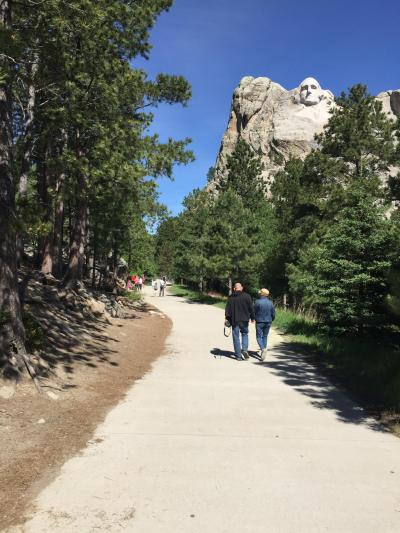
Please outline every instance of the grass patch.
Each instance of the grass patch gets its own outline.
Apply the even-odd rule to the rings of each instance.
[[[182,285],[173,285],[169,288],[171,293],[176,296],[183,297],[191,301],[198,303],[215,306],[224,309],[226,304],[226,299],[214,297],[199,292],[188,288]]]
[[[317,321],[304,315],[278,309],[274,326],[283,333],[290,335],[291,340],[316,364],[331,375],[373,414],[400,436],[400,348],[386,345],[381,341],[372,339],[364,340],[355,338],[335,337],[328,335],[322,331]]]
[[[286,334],[308,336],[316,335],[319,331],[318,323],[313,319],[303,314],[297,314],[291,311],[285,311],[281,309],[277,309],[276,318],[273,325]]]
[[[142,295],[140,292],[133,290],[131,291],[125,291],[123,295],[130,300],[135,302],[143,300],[142,299]]]

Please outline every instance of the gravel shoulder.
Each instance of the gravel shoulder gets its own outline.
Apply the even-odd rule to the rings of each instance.
[[[23,522],[26,510],[36,495],[58,475],[61,467],[69,457],[75,455],[90,442],[95,429],[104,419],[109,410],[119,402],[134,383],[141,379],[164,349],[165,340],[171,328],[170,320],[150,306],[143,305],[134,310],[129,310],[124,318],[111,320],[111,325],[99,320],[95,323],[97,335],[93,335],[93,323],[89,334],[82,328],[77,330],[74,345],[68,347],[69,360],[44,389],[44,394],[39,395],[29,380],[23,381],[15,387],[6,382],[0,383],[5,396],[11,395],[8,399],[0,397],[0,531],[14,524]]]

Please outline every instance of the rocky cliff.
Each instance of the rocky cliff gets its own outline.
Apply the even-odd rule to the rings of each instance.
[[[219,177],[224,175],[226,158],[233,150],[240,136],[256,150],[261,152],[265,168],[264,178],[272,178],[291,156],[304,157],[316,146],[315,135],[322,131],[330,116],[330,110],[336,105],[331,91],[322,89],[318,81],[313,78],[307,78],[295,89],[287,90],[280,85],[265,77],[254,78],[249,76],[243,78],[234,92],[228,125],[222,140],[221,147],[216,161],[214,181],[218,181]],[[393,118],[400,113],[400,90],[382,92],[376,97],[382,102],[384,110]],[[213,182],[208,186],[213,189]]]

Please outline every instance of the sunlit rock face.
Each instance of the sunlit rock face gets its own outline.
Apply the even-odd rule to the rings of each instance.
[[[298,89],[300,94],[300,103],[306,106],[310,106],[320,104],[321,100],[325,98],[325,94],[328,91],[323,91],[318,81],[310,77],[303,80]]]
[[[307,77],[294,89],[288,90],[266,77],[255,78],[248,76],[243,78],[234,92],[228,125],[223,137],[215,168],[215,177],[213,182],[209,184],[209,189],[213,189],[216,181],[225,174],[226,156],[232,153],[239,138],[243,138],[256,151],[261,153],[265,169],[264,178],[270,180],[284,165],[287,160],[293,156],[303,158],[314,148],[318,148],[315,135],[321,133],[330,116],[331,110],[336,106],[332,92],[323,88],[315,78]],[[377,98],[381,100],[385,111],[394,118],[396,114],[400,114],[400,91],[390,91],[380,94]]]
[[[390,90],[378,94],[376,98],[382,102],[383,108],[386,113],[392,118],[395,118],[396,116],[400,116],[400,90]]]

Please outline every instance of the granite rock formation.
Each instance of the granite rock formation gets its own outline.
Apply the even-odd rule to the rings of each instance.
[[[296,89],[288,90],[266,77],[255,78],[248,76],[243,78],[234,92],[228,125],[222,140],[215,167],[214,182],[209,184],[209,189],[225,172],[226,158],[234,149],[239,137],[243,138],[256,151],[261,153],[265,169],[263,178],[270,179],[281,169],[290,157],[304,157],[316,146],[315,135],[321,133],[330,116],[330,110],[336,105],[331,91],[322,89],[318,81],[313,78],[306,78]],[[377,97],[382,102],[384,110],[393,118],[400,113],[400,90],[380,93]]]

